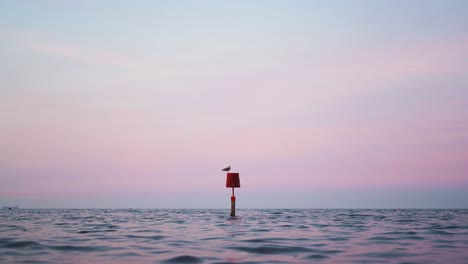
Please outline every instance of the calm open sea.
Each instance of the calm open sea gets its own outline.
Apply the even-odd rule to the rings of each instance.
[[[468,263],[468,210],[296,210],[273,209],[237,210],[238,218],[229,218],[229,210],[198,209],[176,210],[41,210],[19,209],[15,210],[0,210],[0,263],[205,263],[310,263],[314,262],[331,263]]]

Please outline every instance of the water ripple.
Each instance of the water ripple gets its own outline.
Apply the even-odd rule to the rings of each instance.
[[[360,263],[390,262],[405,263],[466,263],[468,256],[468,210],[284,210],[280,209],[266,210],[238,210],[238,217],[229,217],[229,210],[186,209],[174,210],[146,210],[136,209],[114,210],[28,210],[0,211],[0,263],[189,263],[306,263],[319,261],[323,263],[355,262]]]

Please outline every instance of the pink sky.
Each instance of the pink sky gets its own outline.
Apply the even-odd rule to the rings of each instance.
[[[245,193],[266,192],[303,193],[345,191],[359,193],[385,189],[396,194],[401,190],[417,190],[437,194],[468,188],[468,38],[462,4],[430,2],[421,10],[409,3],[399,7],[385,8],[386,2],[368,3],[364,12],[346,4],[303,3],[298,6],[274,3],[255,6],[243,2],[234,7],[219,3],[204,3],[184,8],[168,5],[160,16],[151,16],[151,11],[163,8],[152,2],[147,8],[132,8],[111,4],[108,9],[120,10],[124,16],[119,20],[106,11],[89,10],[75,14],[71,6],[30,3],[7,15],[0,11],[0,55],[5,58],[0,64],[0,109],[0,199],[37,208],[43,198],[43,207],[66,206],[52,203],[49,197],[66,198],[72,206],[92,207],[92,197],[110,198],[123,193],[129,200],[121,206],[140,206],[131,196],[153,197],[157,193],[167,193],[168,200],[178,193],[214,193],[207,200],[214,199],[224,192],[224,174],[219,170],[228,164],[241,173],[242,189]],[[21,23],[25,10],[55,14],[44,21],[35,14]],[[197,206],[181,198],[174,206]],[[87,202],[76,202],[73,197],[87,197]],[[448,199],[447,206],[460,204]],[[102,206],[117,206],[103,201]],[[99,13],[91,19],[88,13]],[[218,206],[210,202],[205,207]],[[165,207],[162,202],[154,206]]]

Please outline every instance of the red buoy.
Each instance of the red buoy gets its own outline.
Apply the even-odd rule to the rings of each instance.
[[[231,212],[230,216],[234,217],[235,215],[235,206],[236,198],[234,195],[234,188],[240,188],[240,184],[239,173],[227,173],[226,184],[226,188],[232,188],[231,205]]]
[[[240,184],[239,173],[227,173],[226,184],[226,188],[240,188]]]

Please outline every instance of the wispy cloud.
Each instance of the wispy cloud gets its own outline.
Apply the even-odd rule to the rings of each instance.
[[[75,43],[71,41],[66,41],[55,35],[45,31],[33,30],[23,30],[11,29],[0,29],[0,35],[3,40],[14,44],[19,48],[47,55],[66,59],[74,62],[110,66],[148,73],[149,72],[155,72],[160,75],[163,72],[158,72],[158,67],[153,63],[150,60],[129,54],[113,51],[109,49],[110,45],[106,48],[102,47],[88,47],[82,43]]]

